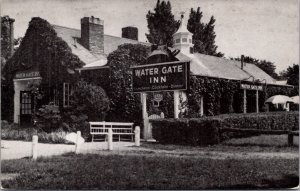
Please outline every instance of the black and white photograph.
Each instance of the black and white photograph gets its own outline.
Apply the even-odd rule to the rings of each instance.
[[[1,115],[0,189],[11,190],[258,190],[299,189],[299,8],[299,0],[79,0],[1,0],[0,4],[1,24]]]

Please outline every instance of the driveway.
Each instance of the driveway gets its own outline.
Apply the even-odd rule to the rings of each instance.
[[[20,141],[14,141],[2,140],[1,143],[1,160],[13,159],[17,159],[26,157],[30,157],[32,152],[32,142]],[[74,152],[75,150],[75,145],[61,144],[51,144],[39,143],[37,148],[38,152],[38,157],[43,156],[47,156],[60,155],[64,153],[70,152]],[[107,150],[107,142],[89,142],[87,143],[83,143],[80,148],[80,153],[97,153],[98,151],[102,151]],[[113,147],[114,151],[132,149],[134,145],[134,142],[114,142]]]

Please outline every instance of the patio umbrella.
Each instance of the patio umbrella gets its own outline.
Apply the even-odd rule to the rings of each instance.
[[[294,104],[299,104],[299,96],[295,96],[291,97],[292,100]]]
[[[293,101],[290,97],[283,95],[277,95],[273,96],[269,98],[265,101],[265,103],[280,104],[284,104],[288,102],[293,102]]]

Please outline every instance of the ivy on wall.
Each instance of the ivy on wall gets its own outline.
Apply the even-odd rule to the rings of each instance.
[[[48,87],[46,91],[50,91],[50,87],[56,86],[61,87],[63,82],[68,81],[70,82],[77,81],[76,75],[68,73],[68,70],[73,70],[76,74],[75,68],[81,68],[84,64],[76,55],[72,54],[71,48],[59,37],[51,25],[45,20],[35,16],[30,22],[28,28],[19,48],[8,61],[4,68],[5,86],[9,87],[9,91],[6,92],[7,96],[11,98],[10,103],[7,103],[12,113],[13,107],[13,98],[14,92],[13,79],[17,71],[22,71],[30,69],[38,69],[42,78],[41,86]],[[62,98],[62,95],[58,96]]]
[[[188,100],[188,117],[198,117],[200,112],[200,100],[202,95],[204,97],[204,101],[203,105],[204,109],[204,115],[210,116],[217,115],[225,113],[239,113],[243,112],[243,90],[240,89],[240,81],[230,80],[225,79],[196,76],[190,75],[190,88],[187,92]],[[296,87],[281,86],[271,85],[263,85],[264,90],[259,92],[259,111],[261,112],[266,110],[264,103],[266,99],[274,95],[284,95],[291,96],[298,95],[298,88]],[[247,90],[247,101],[248,105],[247,112],[255,112],[256,100],[255,91],[251,91]]]
[[[141,112],[142,111],[141,107],[140,94],[132,92],[132,75],[131,66],[146,64],[146,58],[150,51],[149,47],[142,45],[124,44],[119,46],[117,50],[109,54],[108,59],[108,64],[110,68],[110,74],[108,79],[110,84],[110,88],[106,90],[110,100],[110,110],[107,117],[107,120],[114,121],[126,121],[141,122],[142,115]]]

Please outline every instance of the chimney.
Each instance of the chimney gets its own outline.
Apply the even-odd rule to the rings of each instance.
[[[241,55],[241,68],[243,71],[244,63],[244,55]]]
[[[14,21],[16,21],[8,16],[4,16],[2,17],[1,18],[1,39],[4,38],[8,38],[8,41],[5,41],[1,40],[1,55],[6,59],[10,58],[12,56],[14,48]]]
[[[92,54],[98,55],[104,53],[104,21],[99,19],[92,16],[90,17],[85,17],[81,19],[81,44],[86,48],[92,52]]]
[[[122,28],[122,38],[126,38],[134,40],[138,40],[138,28],[130,26]]]

